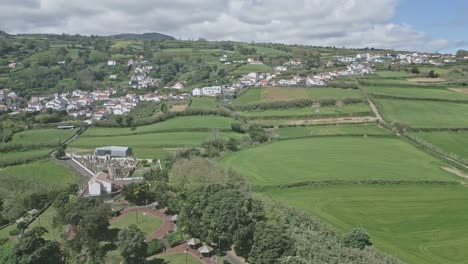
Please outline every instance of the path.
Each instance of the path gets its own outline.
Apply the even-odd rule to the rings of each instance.
[[[468,179],[468,174],[465,173],[455,168],[445,167],[440,167],[444,170],[448,172],[456,175],[463,178]]]
[[[361,90],[364,95],[365,95],[366,99],[368,102],[373,112],[379,123],[381,123],[379,122],[385,123],[384,119],[383,119],[378,110],[378,109],[372,101],[367,93]]]
[[[246,262],[241,258],[236,255],[232,252],[231,251],[227,251],[225,257],[226,260],[232,264],[246,264]]]

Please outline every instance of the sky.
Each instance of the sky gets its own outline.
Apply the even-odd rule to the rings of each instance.
[[[106,35],[122,33],[134,33],[157,32],[167,34],[180,39],[188,39],[229,40],[251,42],[273,42],[278,43],[359,48],[368,47],[415,51],[444,52],[454,52],[460,48],[468,49],[468,1],[464,0],[274,0],[134,0],[130,1],[118,0],[0,0],[0,29],[12,34],[21,33],[43,33],[97,35]]]

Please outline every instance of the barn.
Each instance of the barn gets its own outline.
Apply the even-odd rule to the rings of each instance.
[[[108,155],[114,157],[126,157],[132,155],[132,149],[128,147],[116,146],[107,146],[105,147],[100,147],[95,149],[95,155],[98,156],[106,156]]]

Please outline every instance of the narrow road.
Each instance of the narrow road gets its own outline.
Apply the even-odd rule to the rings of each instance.
[[[246,264],[246,262],[241,259],[240,258],[236,256],[232,253],[228,251],[224,253],[226,253],[226,254],[224,258],[226,260],[232,264]]]

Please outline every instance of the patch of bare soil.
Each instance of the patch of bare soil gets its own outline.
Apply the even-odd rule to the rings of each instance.
[[[409,78],[411,79],[406,79],[411,82],[430,83],[443,82],[447,80],[440,78]]]
[[[465,173],[455,168],[445,167],[440,167],[444,170],[448,172],[456,175],[463,178],[468,179],[468,174]]]
[[[468,94],[468,88],[450,88],[449,90],[461,93]]]
[[[180,112],[185,111],[188,107],[188,105],[186,104],[181,104],[179,105],[173,105],[171,109],[174,112]]]

